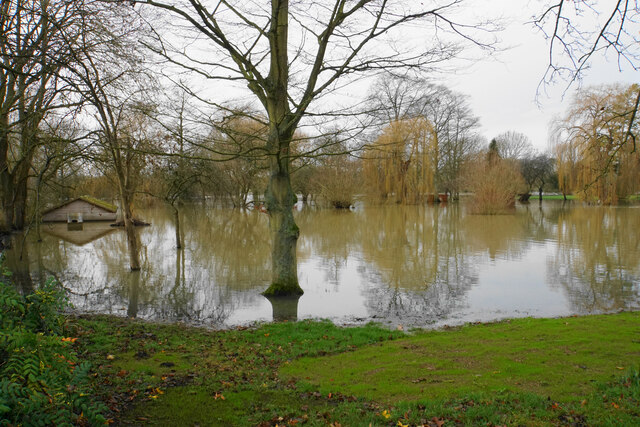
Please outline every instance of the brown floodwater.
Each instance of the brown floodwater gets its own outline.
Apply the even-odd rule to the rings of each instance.
[[[43,225],[43,241],[39,243],[31,236],[14,236],[13,248],[5,253],[5,266],[14,272],[13,278],[24,293],[52,275],[63,284],[77,313],[103,313],[165,321],[178,321],[220,327],[283,319],[327,318],[344,325],[375,321],[391,325],[430,327],[525,316],[544,317],[640,309],[640,206],[601,207],[551,201],[517,206],[514,215],[484,216],[467,214],[464,204],[433,206],[362,206],[350,211],[325,210],[297,207],[296,220],[302,230],[298,246],[298,271],[300,283],[305,292],[301,299],[269,301],[260,294],[269,284],[270,253],[267,216],[261,213],[195,205],[183,207],[184,250],[175,250],[175,235],[170,213],[162,207],[140,210],[137,215],[152,225],[140,228],[142,271],[129,272],[124,232],[101,223]]]

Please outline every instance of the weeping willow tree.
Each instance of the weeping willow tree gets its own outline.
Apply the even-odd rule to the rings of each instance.
[[[568,194],[572,194],[575,188],[577,188],[577,165],[579,157],[579,152],[571,140],[562,142],[558,142],[554,145],[553,150],[556,160],[557,165],[558,187],[566,200]]]
[[[595,87],[581,91],[575,99],[572,108],[558,127],[559,136],[555,148],[558,161],[559,183],[562,192],[575,192],[584,200],[595,203],[614,204],[634,193],[640,189],[640,154],[637,149],[635,136],[638,130],[636,116],[640,94],[638,84],[624,87],[618,85]]]
[[[438,153],[438,142],[437,135],[431,122],[422,116],[414,118],[392,121],[383,131],[379,138],[365,152],[365,159],[363,163],[363,174],[367,190],[371,196],[381,200],[392,201],[405,204],[412,204],[419,203],[435,193],[436,187],[434,178],[436,174]]]

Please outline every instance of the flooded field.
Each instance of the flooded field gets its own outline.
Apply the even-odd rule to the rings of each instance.
[[[14,272],[14,279],[25,292],[52,275],[63,284],[76,311],[107,314],[225,327],[275,319],[328,318],[338,323],[349,324],[376,321],[392,325],[428,327],[522,316],[543,317],[640,309],[640,206],[615,207],[584,206],[580,203],[536,202],[518,206],[514,215],[482,216],[467,214],[463,203],[437,206],[373,206],[344,211],[299,208],[295,216],[302,233],[298,244],[298,273],[305,294],[298,299],[269,301],[260,294],[269,284],[270,253],[267,215],[257,212],[208,207],[201,205],[186,206],[182,211],[185,249],[176,251],[172,216],[163,208],[140,210],[137,215],[152,224],[139,229],[142,246],[142,271],[129,272],[124,232],[105,223],[43,224],[43,241],[39,243],[31,236],[15,236],[13,249],[6,252],[5,266]]]

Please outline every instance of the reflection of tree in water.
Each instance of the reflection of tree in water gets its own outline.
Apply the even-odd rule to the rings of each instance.
[[[123,233],[113,233],[84,246],[77,246],[47,235],[42,243],[31,243],[32,248],[40,246],[42,270],[56,277],[68,290],[71,301],[78,311],[107,313],[152,319],[174,320],[220,324],[234,311],[231,302],[231,290],[223,286],[216,286],[217,280],[210,272],[208,265],[200,265],[190,257],[196,251],[175,251],[170,221],[167,214],[159,209],[146,212],[153,225],[139,230],[143,246],[141,271],[134,273],[127,268],[127,248]]]
[[[576,207],[562,213],[559,217],[557,231],[558,243],[556,255],[548,260],[548,282],[564,290],[571,305],[574,312],[593,312],[640,308],[640,234],[636,233],[640,226],[640,217],[638,209],[606,207]]]
[[[267,216],[257,211],[244,211],[229,209],[212,209],[202,210],[195,206],[193,211],[185,209],[185,245],[190,255],[190,262],[207,271],[210,276],[210,283],[215,283],[229,288],[234,291],[253,291],[255,295],[268,285],[270,278],[270,243],[268,229]]]
[[[362,230],[367,225],[362,213],[348,210],[328,209],[320,209],[304,208],[296,217],[296,223],[300,226],[301,234],[298,244],[298,260],[303,261],[315,255],[320,257],[320,262],[326,275],[324,281],[339,287],[340,275],[346,266],[348,259],[360,250],[360,238]]]
[[[440,207],[388,207],[366,210],[367,224],[362,230],[362,248],[365,259],[377,269],[373,270],[362,269],[361,273],[371,285],[367,290],[367,305],[370,311],[379,317],[396,318],[408,323],[425,323],[425,319],[434,320],[447,316],[463,302],[464,296],[476,279],[469,260],[465,258],[462,230],[459,226],[461,213],[458,206]]]
[[[298,260],[315,273],[317,264],[326,276],[321,283],[349,293],[349,286],[358,286],[369,313],[407,323],[420,324],[455,315],[456,310],[464,305],[467,292],[478,279],[478,263],[486,264],[488,258],[520,259],[532,244],[554,245],[549,241],[558,237],[557,255],[548,261],[549,280],[565,290],[577,311],[606,310],[628,307],[639,308],[640,246],[638,233],[628,231],[640,228],[637,208],[585,208],[542,203],[519,207],[516,215],[492,216],[464,215],[464,209],[456,204],[438,207],[404,206],[371,207],[348,212],[331,210],[304,210],[296,213],[301,232],[298,248]],[[185,249],[176,252],[173,228],[169,213],[159,209],[146,210],[144,216],[153,226],[140,229],[143,269],[136,275],[129,272],[125,237],[119,230],[80,247],[52,236],[45,236],[42,244],[18,238],[23,249],[7,251],[6,266],[17,272],[16,278],[24,277],[23,290],[30,289],[54,273],[70,292],[71,301],[79,311],[108,313],[146,318],[217,324],[223,323],[237,310],[260,306],[265,301],[259,293],[269,283],[270,259],[266,214],[197,206],[185,206]],[[272,304],[274,317],[289,317],[297,312],[297,304]],[[356,275],[357,285],[347,282]]]
[[[528,247],[529,231],[526,222],[528,218],[520,212],[512,215],[465,215],[460,219],[459,224],[466,246],[463,250],[470,255],[488,255],[491,260],[498,258],[511,259],[520,259]]]

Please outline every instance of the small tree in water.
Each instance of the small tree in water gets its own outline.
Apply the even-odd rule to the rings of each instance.
[[[500,158],[496,141],[492,139],[488,151],[484,156],[480,156],[470,164],[466,176],[467,187],[474,193],[471,205],[471,212],[475,214],[493,215],[498,214],[504,214],[512,212],[515,206],[515,197],[526,185],[515,161]]]

